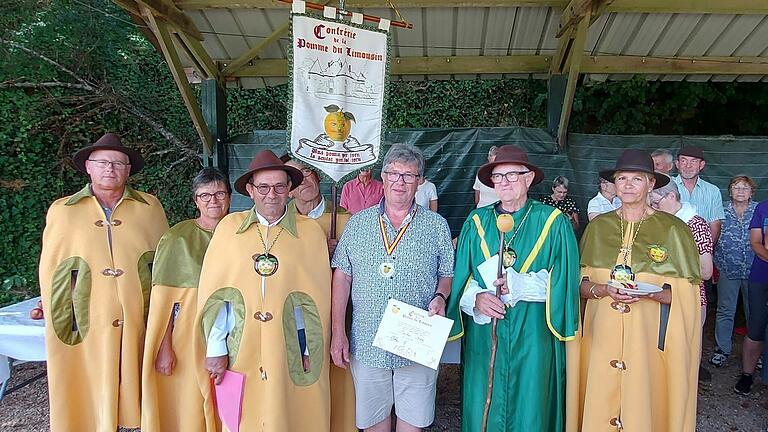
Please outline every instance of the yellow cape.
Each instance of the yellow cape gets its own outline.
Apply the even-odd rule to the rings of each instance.
[[[341,432],[345,431],[358,432],[355,422],[355,396],[353,380],[349,368],[343,369],[331,364],[330,371],[331,413],[331,432]],[[329,237],[332,213],[331,203],[326,199],[325,211],[316,221],[322,228],[325,234]],[[336,214],[337,222],[336,238],[339,238],[351,216],[346,210],[339,206]],[[295,203],[291,200],[289,207],[295,207]],[[348,316],[351,320],[351,311]]]
[[[325,233],[315,221],[289,211],[278,225],[270,228],[260,224],[253,210],[230,214],[219,223],[206,253],[198,295],[198,312],[194,341],[200,366],[205,360],[206,341],[212,324],[224,302],[229,302],[235,317],[235,325],[228,337],[229,369],[245,375],[240,430],[267,432],[330,431],[329,375],[330,311],[330,288],[331,276],[328,255],[316,253],[327,248]],[[263,278],[255,272],[253,256],[265,252],[258,232],[279,262],[276,274]],[[210,379],[201,376],[199,384],[205,399],[205,414],[209,425],[215,423],[215,410]],[[303,368],[297,333],[296,311],[303,314],[309,360],[308,371]]]
[[[566,432],[615,432],[620,421],[625,431],[640,432],[673,431],[678,432],[694,432],[696,424],[697,383],[701,336],[698,253],[688,227],[674,216],[657,212],[644,222],[634,243],[628,263],[636,273],[636,280],[660,286],[669,285],[672,293],[672,304],[668,306],[647,298],[626,306],[607,297],[586,300],[582,325],[576,340],[567,344],[567,415]],[[582,238],[581,252],[582,276],[593,282],[604,283],[609,280],[611,267],[624,261],[615,258],[620,246],[620,227],[615,213],[599,216],[591,222]],[[623,243],[630,244],[636,223],[628,227]]]
[[[204,255],[213,233],[198,226],[194,220],[186,220],[174,226],[163,236],[158,244],[154,263],[153,282],[146,336],[142,376],[142,432],[202,432],[206,429],[203,411],[203,398],[198,385],[198,373],[205,375],[204,370],[197,370],[193,340],[197,303],[197,289]],[[176,303],[178,309],[172,329],[172,348],[176,357],[176,365],[170,376],[160,375],[155,368],[155,360]]]
[[[39,273],[41,292],[46,318],[46,340],[50,403],[50,423],[52,431],[83,431],[114,432],[118,426],[135,428],[140,426],[140,402],[141,364],[146,316],[151,285],[151,267],[157,242],[168,226],[162,206],[155,197],[126,187],[124,195],[113,211],[111,222],[111,252],[106,217],[101,207],[87,186],[75,195],[57,200],[48,210]]]

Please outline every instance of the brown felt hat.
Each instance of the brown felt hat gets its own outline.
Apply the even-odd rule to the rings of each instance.
[[[133,149],[124,146],[121,141],[120,137],[114,133],[107,133],[100,138],[94,143],[76,152],[73,156],[73,161],[76,168],[81,172],[87,174],[85,163],[93,151],[102,150],[113,150],[121,152],[125,154],[129,157],[130,167],[130,175],[140,172],[144,165],[144,160],[139,152]]]
[[[683,146],[678,152],[677,156],[687,156],[697,158],[702,160],[706,160],[705,159],[703,151],[700,147],[690,146]]]
[[[527,153],[524,150],[512,145],[505,145],[498,148],[494,162],[489,162],[481,166],[478,171],[478,177],[481,182],[487,186],[494,187],[490,177],[495,166],[502,164],[515,164],[525,166],[535,173],[534,179],[531,186],[538,184],[544,179],[544,173],[540,168],[529,162]]]
[[[614,182],[614,174],[619,171],[636,172],[641,172],[650,174],[655,177],[655,182],[654,189],[660,188],[668,184],[670,179],[667,175],[660,173],[654,171],[654,165],[653,160],[649,153],[645,151],[637,149],[626,149],[620,156],[615,165],[614,169],[604,170],[599,172],[600,177],[610,182]]]
[[[263,150],[256,154],[250,163],[247,171],[236,180],[234,186],[235,190],[245,196],[250,196],[246,189],[246,185],[250,180],[253,174],[259,171],[270,170],[281,170],[287,173],[291,181],[290,191],[294,189],[302,183],[303,179],[303,175],[300,170],[287,165],[270,150]]]

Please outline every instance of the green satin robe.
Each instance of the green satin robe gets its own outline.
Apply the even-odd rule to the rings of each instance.
[[[495,365],[493,393],[487,431],[530,432],[563,431],[565,419],[565,341],[572,339],[577,331],[579,315],[579,267],[578,248],[569,220],[558,210],[529,199],[525,206],[513,214],[514,229],[505,235],[505,243],[520,228],[511,244],[518,256],[513,268],[519,272],[535,272],[545,268],[551,273],[546,302],[519,302],[515,307],[507,309],[505,317],[497,325],[498,345]],[[491,325],[477,325],[472,318],[462,313],[459,306],[461,295],[472,278],[485,288],[476,266],[499,251],[499,233],[496,227],[496,211],[492,205],[472,211],[464,224],[457,246],[456,266],[447,313],[454,320],[451,341],[463,336],[463,382],[462,431],[480,431],[486,395],[491,344]],[[529,210],[528,218],[522,221]]]

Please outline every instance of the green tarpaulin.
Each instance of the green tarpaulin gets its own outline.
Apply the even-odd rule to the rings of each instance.
[[[436,185],[439,197],[439,211],[448,221],[455,234],[459,230],[467,214],[474,206],[472,187],[477,168],[485,162],[488,148],[493,145],[513,144],[526,149],[532,161],[545,171],[545,181],[531,192],[533,197],[549,194],[552,179],[558,175],[564,175],[571,181],[569,193],[578,203],[582,211],[582,218],[586,220],[586,204],[597,192],[597,171],[612,167],[622,150],[628,148],[639,148],[651,151],[662,147],[674,152],[685,144],[703,147],[708,162],[701,177],[721,187],[724,199],[728,199],[727,185],[732,175],[747,174],[759,184],[755,199],[768,198],[768,137],[752,137],[630,136],[569,134],[567,151],[561,154],[554,139],[544,130],[528,128],[469,128],[461,129],[395,130],[387,132],[382,157],[391,143],[408,143],[419,147],[424,153],[426,160],[425,176]],[[230,177],[233,181],[246,170],[253,155],[263,149],[271,149],[279,156],[287,151],[285,131],[255,131],[235,137],[228,143]],[[235,196],[232,205],[233,211],[249,208],[253,204],[247,197]],[[330,184],[323,182],[323,193],[329,197]]]

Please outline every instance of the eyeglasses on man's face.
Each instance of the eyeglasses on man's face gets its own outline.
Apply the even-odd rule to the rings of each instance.
[[[282,194],[287,193],[289,188],[287,184],[283,183],[273,184],[275,185],[262,184],[258,184],[248,183],[255,188],[260,195],[268,195],[271,189],[275,189],[274,190],[276,194]]]
[[[513,182],[517,181],[522,176],[532,171],[510,171],[505,173],[492,173],[490,176],[491,182],[494,184],[501,184],[504,178],[508,182]]]
[[[416,182],[421,175],[409,173],[403,173],[387,171],[383,171],[384,176],[389,182],[395,183],[402,178],[404,183],[408,184],[412,184]]]
[[[105,169],[110,166],[115,170],[120,170],[126,168],[132,164],[120,161],[98,160],[86,159],[100,169]]]
[[[225,191],[218,191],[214,193],[201,193],[196,195],[197,198],[204,202],[210,202],[213,197],[215,197],[218,201],[222,201],[223,200],[227,197],[228,193]]]

